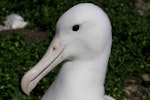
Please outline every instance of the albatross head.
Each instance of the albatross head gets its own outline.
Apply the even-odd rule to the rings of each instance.
[[[105,13],[102,9],[92,4],[88,3],[82,3],[84,4],[79,4],[73,7],[64,13],[59,19],[57,23],[57,27],[54,39],[53,40],[47,51],[41,60],[30,70],[23,76],[21,83],[22,89],[25,93],[29,95],[32,90],[41,79],[42,78],[50,71],[61,62],[65,60],[70,61],[76,61],[78,60],[83,61],[81,60],[87,61],[95,59],[100,56],[104,54],[108,57],[103,58],[107,60],[108,60],[110,52],[112,39],[111,41],[111,25],[109,19]]]

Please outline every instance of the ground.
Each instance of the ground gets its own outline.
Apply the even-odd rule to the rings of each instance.
[[[7,36],[7,35],[11,35],[11,33],[15,31],[15,32],[26,35],[27,37],[28,42],[31,43],[35,42],[36,41],[43,41],[47,39],[46,33],[42,31],[41,31],[37,28],[35,29],[23,29],[9,30],[4,30],[0,32],[4,34]]]

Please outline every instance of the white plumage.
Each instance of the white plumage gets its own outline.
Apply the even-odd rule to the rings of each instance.
[[[79,4],[73,7],[64,13],[60,18],[57,23],[57,27],[55,36],[51,44],[46,53],[40,61],[30,70],[23,76],[21,84],[24,92],[29,95],[31,91],[36,85],[42,77],[43,77],[57,65],[61,62],[64,61],[60,71],[56,79],[44,95],[42,100],[114,100],[113,98],[105,94],[104,84],[108,61],[111,50],[112,39],[111,28],[111,24],[105,12],[100,8],[93,4],[87,3],[82,3],[84,4]]]
[[[4,20],[5,27],[7,27],[9,29],[17,29],[24,28],[27,24],[28,23],[24,21],[24,20],[20,15],[16,14],[11,14],[7,16],[5,22]]]

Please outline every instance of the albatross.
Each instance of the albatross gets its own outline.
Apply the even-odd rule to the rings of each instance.
[[[82,3],[74,6],[65,12],[59,19],[57,23],[55,35],[53,40],[44,56],[41,59],[35,66],[24,75],[21,81],[21,85],[23,92],[29,95],[32,90],[34,89],[37,84],[43,77],[60,63],[63,62],[61,69],[55,80],[47,91],[42,98],[42,100],[115,100],[114,98],[105,94],[104,84],[105,82],[105,78],[107,67],[108,62],[111,50],[112,40],[112,30],[110,21],[106,13],[99,7],[93,4],[89,3]]]

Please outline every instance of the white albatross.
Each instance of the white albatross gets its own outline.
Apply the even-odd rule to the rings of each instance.
[[[10,29],[19,29],[24,28],[27,24],[29,22],[25,22],[24,19],[24,18],[17,14],[11,14],[7,16],[5,22],[4,20],[5,27],[8,27]]]
[[[83,3],[75,6],[70,9],[63,14],[59,19],[57,23],[57,27],[55,36],[52,42],[47,51],[41,60],[30,70],[23,76],[21,83],[22,90],[29,95],[32,90],[43,77],[49,72],[57,65],[61,62],[64,61],[60,71],[56,79],[42,98],[42,100],[113,100],[115,99],[105,94],[104,86],[106,70],[107,70],[107,65],[109,57],[111,50],[112,39],[111,28],[111,24],[109,19],[105,12],[100,8],[93,4],[87,3]]]
[[[0,31],[14,29],[20,29],[25,27],[28,23],[29,22],[24,21],[24,18],[17,14],[11,14],[7,16],[5,22],[4,20],[4,25],[0,25]]]

